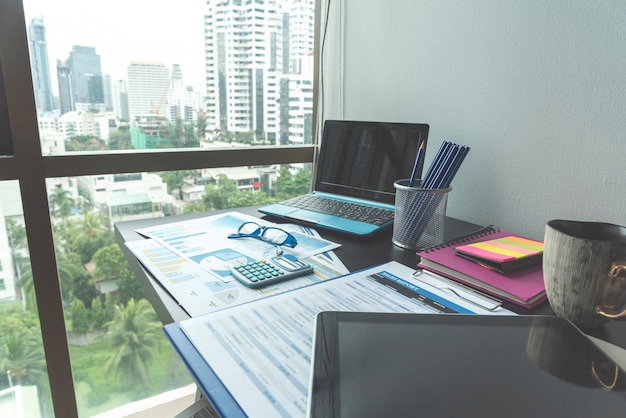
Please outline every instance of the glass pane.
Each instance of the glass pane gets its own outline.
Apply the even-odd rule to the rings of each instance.
[[[17,181],[1,181],[0,186],[0,260],[0,416],[7,417],[19,416],[38,417],[49,417],[53,416],[50,390],[39,321],[32,283],[32,278],[19,187]]]
[[[182,2],[145,0],[111,0],[102,8],[81,0],[24,0],[24,4],[42,149],[43,154],[56,154],[71,151],[89,152],[102,150],[207,147],[234,143],[261,145],[299,145],[312,143],[314,0],[249,0],[243,1],[189,0]]]
[[[63,217],[71,220],[71,214],[83,210],[102,214],[108,224],[116,222],[152,217],[157,217],[267,204],[309,192],[311,187],[311,163],[299,164],[244,167],[229,167],[195,170],[170,171],[154,173],[124,173],[49,180],[51,211],[57,225]],[[71,203],[66,202],[65,198],[71,198]]]
[[[133,173],[47,179],[48,194],[60,275],[78,408],[81,416],[89,416],[116,408],[128,407],[128,403],[155,396],[154,404],[165,398],[164,393],[191,385],[192,378],[164,336],[159,322],[114,238],[113,227],[115,222],[269,203],[281,197],[308,192],[311,184],[311,170],[301,165],[289,166],[242,167],[151,173]],[[138,344],[123,356],[121,350],[132,340]]]
[[[81,416],[91,416],[118,408],[129,408],[129,404],[154,396],[153,405],[161,402],[164,393],[190,386],[193,382],[188,372],[163,334],[161,324],[130,269],[114,236],[111,217],[118,209],[122,218],[156,213],[162,207],[156,203],[159,199],[144,201],[142,196],[158,195],[156,176],[123,174],[107,176],[104,180],[97,176],[86,178],[59,178],[47,180],[48,194],[65,316],[78,409]],[[121,202],[123,196],[128,198],[122,209],[111,202]],[[92,193],[102,199],[92,199]],[[123,188],[131,185],[129,191]]]

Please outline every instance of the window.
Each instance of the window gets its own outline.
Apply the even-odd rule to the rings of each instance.
[[[70,230],[86,232],[100,221],[111,231],[111,221],[138,216],[168,215],[182,211],[211,209],[210,191],[233,183],[241,204],[256,204],[256,197],[276,194],[276,175],[283,179],[310,171],[314,150],[311,139],[290,138],[287,124],[272,119],[280,116],[260,100],[277,102],[279,97],[256,97],[264,86],[253,78],[257,71],[242,71],[226,58],[230,47],[219,43],[230,33],[250,49],[255,46],[250,34],[259,28],[244,20],[239,31],[213,33],[219,22],[205,17],[231,14],[229,2],[196,0],[181,3],[147,0],[109,2],[101,9],[77,0],[4,0],[0,4],[0,88],[0,129],[2,152],[10,157],[0,159],[0,180],[24,192],[15,199],[24,203],[20,217],[28,245],[26,249],[40,326],[35,332],[47,364],[55,364],[55,371],[37,387],[38,407],[41,416],[90,416],[138,399],[108,391],[107,381],[90,379],[100,373],[111,355],[104,339],[77,346],[74,334],[94,331],[94,305],[106,306],[124,276],[124,271],[102,271],[102,265],[115,264],[96,261],[116,256],[115,244],[96,257],[95,252],[77,262],[83,253],[76,248],[90,247],[88,238],[69,238]],[[163,336],[153,349],[160,356],[157,367],[177,360]],[[149,373],[185,372],[168,380],[185,386],[190,380],[183,366],[172,364]],[[9,374],[0,374],[0,390],[18,382]],[[238,169],[256,166],[267,169],[252,177]],[[261,72],[269,57],[255,64],[250,57],[241,59]],[[147,387],[140,396],[152,396],[167,388]],[[7,247],[0,247],[2,257],[18,248],[7,240]],[[97,295],[83,299],[76,297],[79,288]],[[245,89],[230,103],[231,87]],[[75,270],[70,284],[65,279],[68,266]],[[252,4],[274,7],[274,3],[250,0]],[[13,289],[6,276],[2,276],[6,289]],[[289,79],[295,76],[286,72],[275,76]],[[114,309],[125,309],[130,301],[123,302]],[[266,14],[264,18],[275,19],[280,14]],[[303,0],[309,11],[314,1]],[[228,83],[240,76],[241,85]],[[3,273],[11,272],[3,259]],[[149,316],[151,307],[139,307]],[[312,105],[307,120],[314,120]],[[282,42],[272,42],[272,48],[282,46]],[[127,390],[131,396],[135,388],[129,384]],[[304,123],[295,114],[293,123]],[[197,181],[202,190],[192,188]],[[122,33],[132,27],[134,33]]]

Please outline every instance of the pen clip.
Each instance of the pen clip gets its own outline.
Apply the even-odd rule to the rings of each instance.
[[[459,298],[471,304],[486,310],[492,312],[502,307],[502,302],[481,292],[477,291],[440,275],[421,269],[417,269],[412,275],[413,279],[414,279],[442,291],[449,291]],[[440,282],[444,286],[439,286],[420,277],[421,275],[425,275]],[[462,292],[466,294],[465,296],[459,292]]]

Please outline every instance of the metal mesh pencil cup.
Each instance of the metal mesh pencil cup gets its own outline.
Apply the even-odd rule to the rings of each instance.
[[[451,187],[444,189],[426,189],[408,186],[409,179],[395,181],[394,186],[396,190],[395,201],[395,212],[392,241],[396,245],[403,248],[416,250],[443,243],[444,225],[448,194],[452,189]]]

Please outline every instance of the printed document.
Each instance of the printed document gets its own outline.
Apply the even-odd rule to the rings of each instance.
[[[429,277],[417,279],[413,277],[414,270],[394,261],[383,265],[257,301],[182,321],[179,326],[249,417],[304,417],[306,413],[315,314],[323,310],[415,313],[514,314],[500,307],[489,310],[447,291],[429,283]]]
[[[249,288],[232,279],[224,280],[224,276],[217,277],[220,271],[215,274],[209,273],[198,264],[177,254],[154,239],[144,239],[125,243],[132,253],[169,294],[173,297],[189,316],[194,317],[225,308],[275,295],[290,290],[306,286],[343,275],[348,273],[347,269],[332,251],[307,257],[306,261],[315,268],[312,274],[258,289]]]
[[[245,222],[254,222],[262,226],[270,226],[279,227],[289,232],[296,238],[298,243],[295,248],[281,247],[283,251],[302,259],[338,248],[339,244],[311,235],[298,231],[295,225],[277,225],[236,211],[223,214],[164,224],[135,230],[141,235],[154,239],[175,253],[196,263],[201,267],[224,281],[234,280],[228,270],[224,268],[224,264],[245,261],[247,257],[253,260],[268,259],[276,255],[276,246],[260,240],[252,238],[229,239],[227,235],[237,232],[239,226]]]

